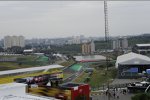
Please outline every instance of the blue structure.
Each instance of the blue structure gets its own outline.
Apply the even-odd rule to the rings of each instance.
[[[148,74],[150,74],[150,69],[147,69],[146,72]]]
[[[138,68],[131,68],[127,71],[133,73],[138,73]]]

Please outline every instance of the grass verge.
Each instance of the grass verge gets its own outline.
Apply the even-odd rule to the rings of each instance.
[[[95,69],[93,73],[89,76],[89,74],[84,72],[77,78],[73,81],[79,83],[87,83],[93,88],[97,88],[102,86],[103,85],[108,83],[108,81],[111,82],[111,80],[115,78],[117,73],[116,69],[114,68],[112,68],[107,71],[103,68],[99,68],[101,69]]]

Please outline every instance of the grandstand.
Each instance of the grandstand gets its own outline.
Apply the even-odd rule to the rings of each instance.
[[[70,69],[72,69],[74,71],[80,71],[82,67],[80,64],[75,64],[71,66]]]
[[[45,56],[41,56],[36,60],[39,61],[48,61],[49,58]]]

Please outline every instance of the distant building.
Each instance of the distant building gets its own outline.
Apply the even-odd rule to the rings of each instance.
[[[133,46],[132,51],[136,53],[143,54],[150,54],[150,44],[135,44],[137,45]]]
[[[122,37],[124,38],[121,38],[113,40],[113,50],[124,50],[128,48],[128,41],[126,37]]]
[[[91,53],[94,53],[95,51],[95,45],[93,41],[91,43]]]
[[[91,51],[90,47],[91,48],[89,44],[90,43],[85,43],[83,44],[82,45],[82,54],[89,54]]]
[[[11,40],[12,42],[11,36],[5,36],[4,39],[4,48],[6,49],[11,47],[12,45]]]
[[[73,38],[73,44],[80,44],[81,42],[80,36],[77,36]]]
[[[80,44],[81,42],[81,37],[79,36],[74,36],[66,42],[68,43],[66,44]],[[83,37],[83,36],[82,35],[82,37]]]
[[[25,47],[25,40],[24,36],[20,36],[18,37],[19,41],[19,46],[21,47]]]
[[[29,55],[27,54],[33,54],[34,50],[32,49],[27,49],[23,51],[23,54]]]
[[[93,41],[89,43],[86,43],[82,44],[82,54],[93,54],[95,51],[95,45]]]
[[[24,47],[25,45],[25,38],[22,36],[5,36],[4,39],[4,47],[5,49],[10,48],[14,46]]]

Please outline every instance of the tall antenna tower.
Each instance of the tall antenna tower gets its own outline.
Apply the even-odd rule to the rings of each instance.
[[[106,42],[105,47],[105,51],[106,55],[105,53],[106,57],[106,65],[108,71],[109,56],[108,58],[108,50],[107,50],[109,46],[109,35],[108,22],[108,11],[107,4],[107,0],[104,0],[104,11],[105,25],[105,44]]]
[[[109,40],[109,35],[108,22],[108,11],[107,4],[107,0],[104,0],[104,11],[105,25],[105,44],[106,42],[105,46],[105,50],[106,60],[107,74],[108,72],[109,58],[108,54]],[[107,87],[108,89],[108,100],[110,100],[110,98],[109,91],[110,93],[109,88],[109,79],[108,81]]]

